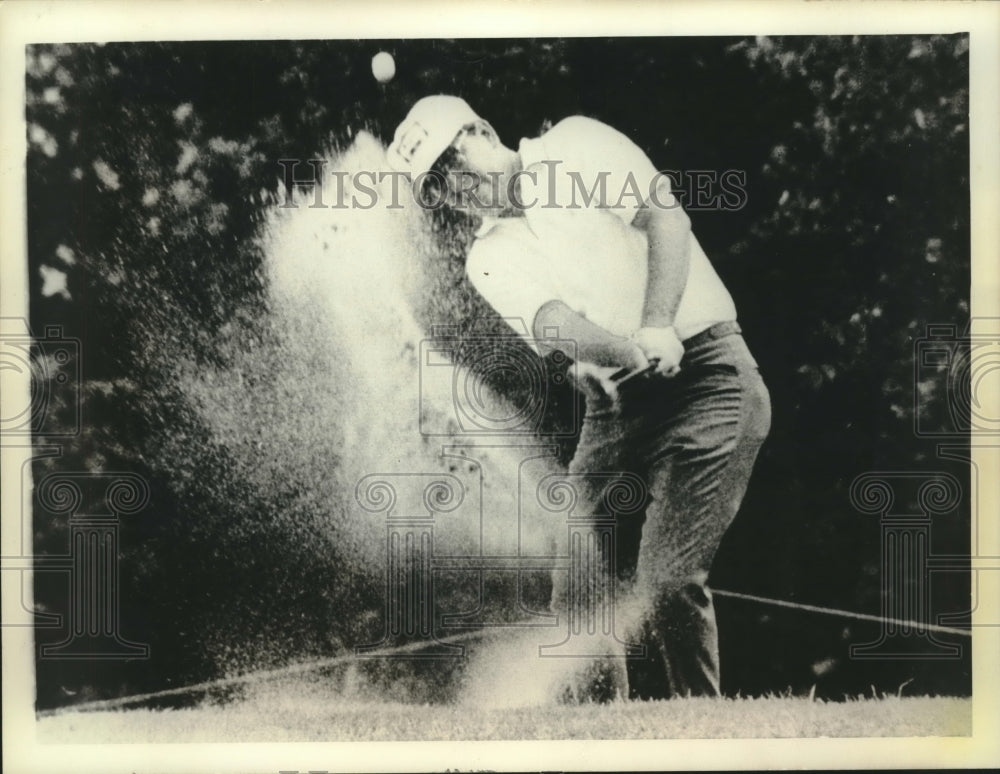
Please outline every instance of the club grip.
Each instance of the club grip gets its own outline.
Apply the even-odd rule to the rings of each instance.
[[[637,369],[622,368],[611,375],[610,379],[620,385],[627,382],[636,377],[653,372],[657,367],[659,363],[659,358],[651,358],[647,366],[643,368]]]

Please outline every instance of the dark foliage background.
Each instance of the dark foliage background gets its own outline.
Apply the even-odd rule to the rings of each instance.
[[[583,112],[632,136],[660,169],[745,172],[747,203],[737,211],[689,209],[696,233],[735,297],[745,332],[773,395],[774,425],[740,516],[723,545],[712,580],[715,586],[871,613],[880,612],[879,524],[852,508],[847,490],[857,474],[873,470],[950,471],[965,481],[968,469],[936,458],[934,442],[914,435],[915,419],[946,426],[948,394],[938,374],[914,373],[914,347],[930,323],[967,324],[969,313],[968,38],[956,36],[518,40],[310,41],[40,45],[27,52],[28,214],[32,329],[58,324],[82,342],[82,432],[58,457],[36,463],[36,480],[51,470],[136,471],[152,483],[151,505],[121,528],[121,582],[128,637],[152,645],[149,662],[39,662],[39,706],[160,688],[252,667],[336,652],[371,637],[371,619],[342,615],[375,605],[371,580],[322,547],[322,519],[270,520],[267,510],[305,511],[310,501],[303,482],[271,482],[266,496],[236,475],[235,451],[213,440],[184,399],[167,353],[181,350],[196,363],[223,364],[248,347],[281,351],[265,323],[266,285],[254,234],[279,191],[279,158],[311,158],[350,141],[362,127],[386,141],[414,99],[432,92],[460,94],[493,123],[508,146],[568,115]],[[824,695],[895,688],[910,678],[913,692],[969,692],[969,660],[850,662],[847,644],[876,639],[878,626],[719,600],[728,693],[819,689]],[[968,501],[934,527],[935,551],[967,552]],[[968,608],[968,578],[954,574],[934,583],[936,612]],[[36,554],[66,553],[67,523],[36,515]],[[41,610],[65,608],[65,577],[39,572],[35,592]],[[396,56],[397,76],[384,86],[371,77],[370,57],[381,49]],[[565,421],[572,395],[557,396],[550,422]],[[63,634],[39,629],[40,644]]]

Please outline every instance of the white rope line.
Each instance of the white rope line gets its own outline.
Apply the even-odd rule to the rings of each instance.
[[[73,712],[84,712],[124,708],[129,705],[169,697],[209,691],[217,689],[264,682],[273,679],[355,663],[363,657],[352,654],[332,657],[266,670],[260,670],[243,675],[212,680],[175,688],[105,700],[96,700],[37,712],[38,717],[48,717]],[[763,597],[720,589],[710,589],[714,595],[810,612],[881,623],[892,623],[899,626],[971,637],[972,631],[922,622],[896,619]],[[394,656],[423,650],[436,643],[446,645],[476,639],[488,633],[497,631],[497,626],[457,634],[428,641],[417,641],[371,653],[369,657]],[[510,624],[511,628],[531,626],[537,628],[537,624],[523,621]]]
[[[748,594],[717,589],[712,589],[713,595],[728,597],[793,609],[860,620],[894,624],[901,627],[945,633],[971,637],[971,629],[962,629],[911,620],[904,620],[831,608],[827,608],[806,604],[768,598]]]
[[[370,657],[391,656],[424,650],[434,644],[453,644],[480,637],[484,634],[485,630],[475,630],[427,641],[417,641],[375,652],[368,656],[360,656],[352,654],[332,657],[265,670],[261,670],[238,676],[217,679],[175,688],[105,700],[97,700],[37,712],[38,717],[52,716],[65,713],[119,708],[132,704],[163,698],[201,692],[206,692],[216,689],[263,682],[273,679],[355,663]]]

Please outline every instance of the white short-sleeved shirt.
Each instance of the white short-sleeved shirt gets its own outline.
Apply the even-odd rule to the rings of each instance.
[[[596,120],[578,116],[563,120],[538,139],[522,139],[518,150],[524,167],[520,190],[525,216],[487,220],[480,229],[467,257],[466,272],[473,285],[500,315],[511,320],[517,330],[531,332],[535,315],[543,304],[556,299],[615,335],[629,336],[640,327],[646,292],[648,247],[645,233],[631,225],[640,206],[661,177],[644,152],[623,134]],[[692,233],[689,278],[673,322],[681,341],[719,322],[736,319],[736,306]]]

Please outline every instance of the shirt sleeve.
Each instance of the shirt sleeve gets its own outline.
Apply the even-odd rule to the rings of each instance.
[[[560,203],[571,208],[579,204],[589,209],[602,209],[619,217],[629,225],[660,180],[666,181],[665,175],[661,175],[643,150],[624,134],[600,121],[581,116],[573,116],[562,121],[542,137],[549,157],[553,160],[560,162],[556,196]],[[590,192],[599,194],[588,198]]]
[[[559,297],[546,277],[544,268],[540,264],[540,257],[535,255],[513,240],[494,233],[475,241],[468,254],[466,262],[466,273],[472,285],[494,309],[538,353],[538,348],[534,345],[533,324],[536,314],[544,304]]]

